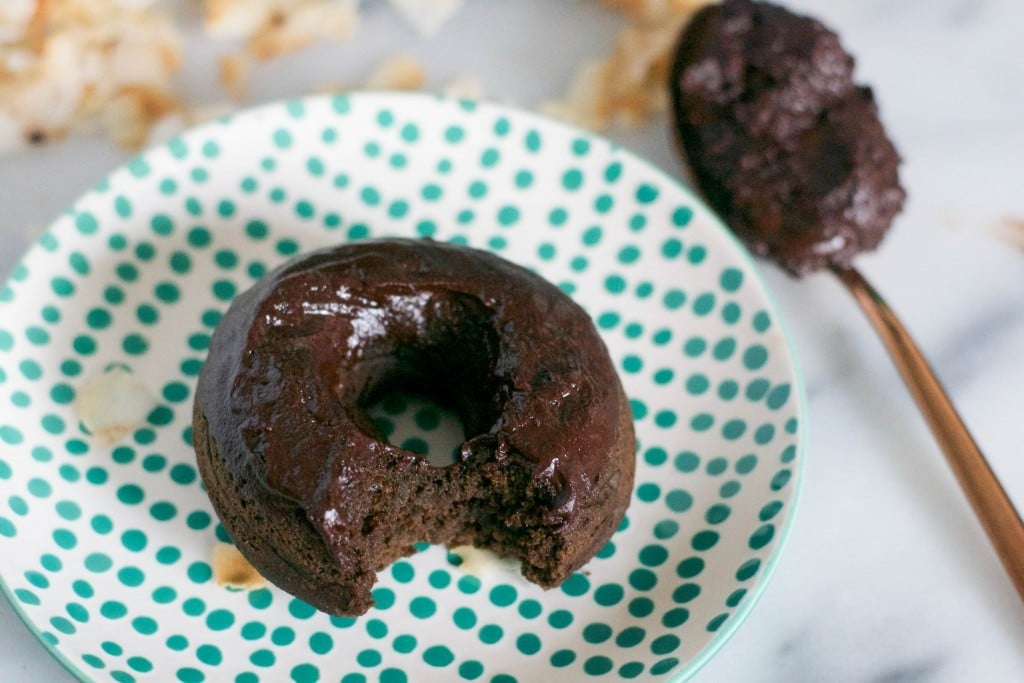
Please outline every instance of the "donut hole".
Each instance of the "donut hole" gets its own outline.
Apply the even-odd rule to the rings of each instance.
[[[424,394],[395,388],[365,410],[376,429],[388,443],[421,456],[426,462],[435,467],[445,467],[457,461],[462,444],[466,438],[465,428],[457,412]]]
[[[463,445],[474,438],[491,432],[499,420],[508,391],[495,369],[499,364],[499,339],[492,322],[492,312],[477,299],[463,295],[431,299],[431,304],[413,318],[418,325],[393,324],[387,346],[372,345],[362,360],[350,368],[347,386],[357,395],[352,419],[367,435],[418,455],[434,467],[445,467],[457,462],[466,450]]]

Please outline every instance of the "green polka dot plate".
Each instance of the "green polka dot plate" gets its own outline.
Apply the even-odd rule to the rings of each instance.
[[[791,519],[802,467],[802,388],[777,314],[745,251],[685,188],[643,161],[598,137],[514,109],[417,95],[363,94],[289,101],[218,120],[146,153],[110,175],[60,217],[16,267],[0,296],[0,570],[6,594],[29,627],[72,672],[87,681],[276,682],[522,681],[612,679],[681,680],[689,677],[719,649],[753,606],[776,563]],[[210,335],[232,297],[292,254],[344,241],[392,235],[421,236],[485,248],[540,272],[576,299],[593,316],[620,370],[635,416],[638,442],[636,486],[627,517],[605,549],[561,587],[544,592],[504,566],[481,569],[440,547],[427,547],[381,572],[372,611],[358,619],[330,618],[273,587],[246,590],[223,587],[214,577],[213,549],[226,538],[199,483],[191,443],[191,398]],[[428,452],[447,438],[444,415],[400,396],[382,402],[378,416],[394,440]],[[107,387],[111,404],[96,408],[97,386]]]

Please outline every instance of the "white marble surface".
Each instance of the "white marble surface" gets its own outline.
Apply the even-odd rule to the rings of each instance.
[[[827,274],[794,282],[765,263],[763,269],[789,325],[804,370],[810,404],[810,440],[803,496],[788,546],[771,584],[744,626],[695,680],[703,683],[720,681],[926,683],[1024,681],[1024,606],[1013,590],[883,349],[850,299]],[[1011,496],[1024,508],[1024,366],[1018,355],[1024,344],[1024,76],[1024,4],[1018,0],[791,0],[791,7],[813,12],[841,31],[847,47],[859,57],[859,78],[874,85],[887,126],[906,160],[903,175],[911,200],[879,254],[864,256],[859,264],[915,333]],[[434,39],[418,39],[377,2],[370,2],[364,28],[350,44],[319,47],[258,69],[252,92],[253,102],[302,93],[325,81],[357,81],[375,59],[401,48],[423,59],[434,84],[466,72],[478,76],[494,97],[529,105],[559,93],[579,60],[600,54],[614,33],[618,19],[586,2],[468,0],[466,9]],[[49,222],[79,193],[126,157],[102,140],[80,140],[0,160],[0,271],[9,271],[35,230]],[[71,680],[0,600],[0,681],[58,682]],[[219,98],[208,58],[218,49],[199,41],[191,45],[183,82],[195,101]],[[677,174],[663,119],[638,132],[610,136]],[[1007,225],[1019,221],[1015,245]]]

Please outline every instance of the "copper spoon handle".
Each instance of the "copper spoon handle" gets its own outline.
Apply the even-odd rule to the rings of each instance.
[[[907,331],[877,291],[852,267],[844,268],[834,267],[833,271],[852,294],[884,342],[895,364],[928,423],[976,514],[989,537],[1018,593],[1024,599],[1024,523],[923,355]]]

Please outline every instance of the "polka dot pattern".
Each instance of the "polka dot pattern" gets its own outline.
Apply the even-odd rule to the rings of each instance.
[[[489,106],[410,95],[360,95],[300,99],[208,124],[134,160],[91,190],[43,236],[11,275],[0,305],[0,479],[8,493],[0,512],[0,574],[13,601],[40,638],[84,679],[102,681],[358,681],[475,680],[496,682],[686,676],[719,646],[754,602],[785,537],[802,466],[802,399],[777,318],[746,256],[687,192],[654,169],[596,137],[523,113]],[[210,553],[217,542],[230,542],[202,491],[191,448],[191,400],[210,337],[231,299],[289,256],[328,244],[389,235],[421,236],[488,249],[538,271],[571,295],[592,315],[624,382],[638,431],[637,482],[627,518],[595,559],[556,590],[546,592],[501,567],[477,577],[462,570],[458,556],[427,544],[381,573],[372,611],[358,619],[330,617],[273,587],[239,592],[216,586]],[[85,383],[113,366],[125,367],[147,388],[156,404],[146,420],[114,445],[98,442],[80,426],[74,406]],[[451,462],[462,435],[457,420],[427,400],[392,395],[370,411],[388,439],[441,465]]]

